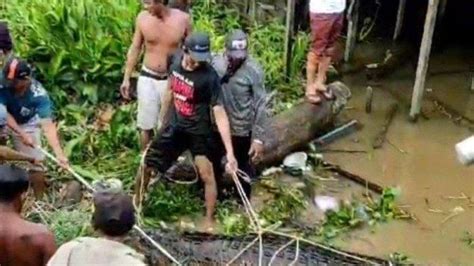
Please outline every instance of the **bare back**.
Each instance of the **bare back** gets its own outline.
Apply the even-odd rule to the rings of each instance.
[[[45,265],[54,253],[56,249],[54,241],[54,237],[44,226],[28,222],[15,215],[1,213],[2,218],[0,222],[0,265],[5,266],[41,266]]]
[[[137,30],[140,31],[145,49],[144,63],[147,68],[160,73],[166,72],[167,68],[167,60],[168,56],[175,52],[190,30],[190,20],[189,15],[177,9],[170,8],[168,14],[164,19],[160,19],[154,16],[147,11],[143,11],[137,18]]]

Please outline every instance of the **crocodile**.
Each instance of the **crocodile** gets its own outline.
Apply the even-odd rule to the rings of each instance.
[[[213,235],[202,233],[187,233],[177,234],[165,233],[155,230],[147,232],[153,239],[159,243],[169,252],[184,265],[225,265],[232,260],[242,250],[250,243],[256,239],[258,235],[252,234],[231,237],[218,235]],[[269,265],[270,261],[274,265],[308,265],[320,266],[343,265],[390,265],[389,262],[383,259],[344,251],[333,248],[329,248],[322,245],[315,246],[299,240],[298,250],[295,242],[289,245],[273,258],[275,253],[282,247],[288,244],[292,240],[283,236],[268,234],[263,234],[263,252],[262,265]],[[150,265],[172,265],[171,261],[145,240],[137,240],[140,242],[134,245],[145,254]],[[259,265],[259,247],[258,241],[239,257],[231,265]]]

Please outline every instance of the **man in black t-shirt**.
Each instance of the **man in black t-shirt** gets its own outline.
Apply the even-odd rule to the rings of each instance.
[[[185,40],[183,52],[176,53],[170,60],[168,88],[163,97],[160,115],[161,134],[155,138],[151,144],[145,157],[146,170],[143,180],[138,177],[135,190],[137,199],[141,199],[141,188],[146,188],[152,175],[165,173],[185,150],[190,150],[193,156],[199,174],[205,186],[206,224],[206,230],[212,227],[217,194],[216,183],[211,162],[208,159],[209,152],[208,141],[212,129],[211,118],[211,110],[214,117],[227,153],[227,170],[232,173],[237,172],[237,162],[234,155],[231,139],[230,128],[227,115],[222,104],[220,81],[218,75],[209,63],[210,57],[210,42],[207,34],[199,33],[194,33]],[[171,103],[175,104],[173,109]]]

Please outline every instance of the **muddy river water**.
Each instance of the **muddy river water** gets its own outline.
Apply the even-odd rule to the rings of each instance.
[[[425,100],[423,109],[430,120],[420,118],[417,124],[408,122],[408,107],[401,104],[387,135],[387,140],[381,149],[372,150],[372,140],[383,124],[385,114],[389,106],[396,101],[388,91],[397,90],[409,98],[413,82],[413,69],[409,67],[398,72],[374,89],[373,110],[371,114],[365,114],[365,96],[366,80],[360,76],[346,77],[344,81],[349,84],[353,92],[353,96],[344,115],[348,118],[358,119],[364,126],[362,130],[331,145],[335,149],[367,150],[368,154],[326,154],[325,159],[382,186],[400,187],[402,193],[398,202],[415,215],[418,221],[410,223],[399,221],[352,233],[339,243],[345,248],[361,253],[382,256],[395,252],[406,254],[416,263],[427,265],[474,265],[474,249],[461,240],[467,230],[474,233],[474,166],[468,167],[461,165],[457,160],[453,145],[474,134],[469,128],[457,125],[435,107],[432,101]],[[428,94],[434,95],[469,118],[474,120],[474,93],[469,91],[471,76],[465,71],[461,73],[440,74],[431,76],[427,81]],[[441,71],[451,68],[461,68],[466,65],[466,60],[458,56],[448,61],[441,55],[433,60],[431,71]]]

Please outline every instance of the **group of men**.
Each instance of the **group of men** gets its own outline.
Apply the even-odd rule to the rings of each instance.
[[[60,145],[55,124],[53,123],[52,104],[47,93],[40,83],[32,77],[30,64],[12,55],[13,45],[6,23],[0,23],[0,65],[2,69],[0,73],[0,142],[0,161],[22,161],[29,162],[28,171],[14,165],[0,164],[0,265],[4,266],[27,265],[35,266],[92,265],[145,265],[143,256],[121,242],[135,224],[135,210],[131,198],[123,193],[98,192],[94,196],[94,212],[92,222],[93,227],[101,237],[97,238],[78,238],[57,249],[54,236],[44,225],[32,223],[22,218],[21,214],[25,193],[31,185],[37,199],[42,198],[46,188],[45,171],[42,163],[44,156],[40,147],[42,129],[58,160],[63,168],[69,168],[68,161]],[[14,150],[5,145],[10,135],[12,137]]]
[[[268,121],[266,109],[267,96],[264,84],[264,74],[262,68],[248,53],[249,40],[243,30],[236,30],[226,37],[224,54],[212,55],[209,37],[206,33],[193,33],[191,20],[187,11],[187,1],[177,1],[180,9],[170,8],[160,0],[143,0],[144,10],[138,15],[132,44],[128,53],[123,82],[120,88],[122,96],[129,101],[131,93],[130,79],[143,49],[144,58],[137,84],[138,107],[137,124],[140,131],[140,143],[145,156],[145,175],[137,175],[135,190],[136,199],[141,199],[143,188],[147,188],[151,178],[160,178],[185,150],[189,150],[193,156],[197,171],[204,185],[206,210],[205,229],[213,228],[213,218],[218,192],[216,179],[222,178],[225,172],[234,174],[241,168],[251,179],[256,176],[252,165],[263,153],[265,129]],[[28,172],[15,166],[0,164],[0,265],[86,265],[90,263],[110,266],[113,258],[118,259],[116,265],[142,265],[142,257],[120,242],[135,223],[134,207],[130,198],[122,193],[100,192],[94,198],[93,226],[102,238],[80,238],[66,244],[56,251],[54,236],[43,226],[25,221],[21,216],[22,197],[31,183],[37,198],[41,198],[46,188],[45,171],[42,165],[43,155],[40,143],[42,130],[62,167],[70,168],[60,144],[56,127],[53,121],[52,103],[46,91],[39,82],[32,77],[32,69],[27,62],[12,55],[13,46],[6,25],[0,23],[0,127],[0,139],[5,140],[11,135],[15,150],[0,145],[0,160],[23,160],[31,163]],[[307,73],[308,79],[306,96],[311,103],[320,103],[321,97],[332,98],[331,92],[326,89],[326,72],[334,53],[335,42],[341,30],[346,0],[310,0],[312,44],[308,57]],[[251,185],[243,182],[246,193],[250,197]],[[120,251],[121,256],[117,257],[116,251]]]
[[[128,55],[126,69],[121,90],[123,97],[128,99],[130,92],[130,78],[142,48],[145,48],[144,61],[137,84],[138,108],[137,126],[141,131],[141,146],[145,153],[145,174],[137,176],[135,190],[136,200],[142,200],[142,191],[147,188],[151,178],[162,176],[185,150],[189,150],[193,156],[195,165],[205,188],[206,224],[212,227],[214,211],[218,192],[216,182],[222,177],[224,170],[233,175],[241,168],[251,179],[255,177],[253,162],[263,154],[263,138],[268,118],[266,110],[267,97],[264,85],[264,74],[260,65],[248,55],[248,37],[241,29],[227,35],[224,54],[212,56],[209,37],[206,33],[191,33],[192,27],[188,13],[179,10],[168,8],[159,0],[146,1],[147,9],[139,14],[133,39]],[[325,85],[327,72],[335,53],[336,42],[342,30],[346,0],[311,0],[309,3],[312,34],[312,44],[308,54],[306,95],[309,102],[317,104],[323,98],[330,99],[334,97]],[[247,196],[250,196],[251,186],[243,181]],[[158,128],[156,137],[152,137],[154,128]]]
[[[147,2],[147,8],[138,15],[132,44],[129,50],[124,78],[121,88],[122,97],[130,99],[130,78],[143,47],[144,51],[143,65],[137,83],[137,94],[138,106],[137,125],[141,132],[141,146],[145,153],[146,174],[137,176],[135,192],[136,199],[141,200],[143,188],[147,188],[151,178],[162,176],[176,161],[181,154],[187,150],[191,151],[198,174],[204,185],[206,211],[205,228],[212,227],[214,213],[218,192],[216,178],[221,178],[225,169],[230,173],[236,173],[239,167],[250,176],[254,176],[252,164],[263,152],[263,135],[267,117],[263,70],[257,62],[248,55],[248,36],[240,29],[229,34],[226,39],[226,49],[224,54],[212,56],[210,39],[206,33],[193,32],[189,16],[186,12],[168,7],[157,0]],[[250,197],[250,184],[245,183],[246,192]],[[153,132],[156,128],[157,134],[153,138]]]

